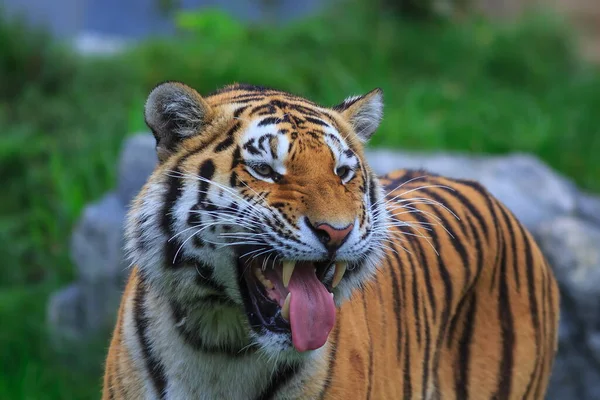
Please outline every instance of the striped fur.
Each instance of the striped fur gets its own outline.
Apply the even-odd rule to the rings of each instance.
[[[103,399],[543,399],[557,348],[559,295],[555,279],[533,238],[506,207],[475,182],[448,178],[421,171],[400,170],[377,179],[364,158],[362,144],[367,141],[381,120],[382,98],[379,90],[348,99],[335,108],[324,108],[300,97],[270,89],[241,85],[228,86],[205,98],[180,83],[167,83],[155,88],[146,105],[146,119],[155,134],[160,163],[132,205],[127,222],[127,246],[133,266],[123,297],[106,362]],[[246,313],[248,289],[238,262],[239,252],[247,246],[263,251],[266,265],[273,259],[320,260],[331,257],[348,262],[348,269],[339,286],[332,290],[333,271],[328,271],[321,279],[334,295],[337,311],[335,324],[324,347],[301,353],[294,350],[288,333],[262,327]],[[312,221],[325,221],[336,228],[352,224],[351,234],[334,256],[326,251],[307,226]]]

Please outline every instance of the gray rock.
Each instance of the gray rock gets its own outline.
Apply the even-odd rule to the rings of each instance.
[[[77,270],[77,281],[71,285],[52,295],[48,305],[48,321],[54,342],[58,345],[65,343],[85,342],[88,338],[108,330],[113,326],[125,279],[129,271],[123,250],[124,240],[124,221],[128,204],[139,191],[156,165],[155,144],[153,136],[145,134],[139,134],[126,139],[120,160],[117,191],[106,194],[100,201],[87,206],[75,227],[71,240],[71,255]]]
[[[51,332],[51,338],[55,347],[61,348],[65,345],[72,341],[78,341],[83,339],[82,322],[83,308],[77,306],[82,304],[82,294],[80,288],[77,284],[72,284],[51,295],[47,308],[47,317]]]
[[[73,261],[77,268],[79,280],[93,282],[103,278],[119,276],[123,274],[123,225],[126,211],[124,206],[116,195],[112,193],[107,195],[97,203],[89,205],[84,209],[82,217],[76,226],[72,235],[71,250]]]
[[[61,348],[73,342],[83,342],[113,325],[127,271],[127,265],[123,253],[123,224],[125,216],[125,208],[115,193],[110,193],[98,202],[86,207],[80,220],[74,230],[71,245],[72,258],[77,269],[77,281],[71,285],[52,295],[48,305],[48,320],[54,343]]]
[[[582,193],[578,196],[577,203],[577,211],[580,216],[585,219],[590,221],[595,224],[600,225],[600,197],[591,195],[586,193]]]
[[[477,180],[486,186],[488,190],[506,204],[526,226],[533,228],[543,221],[558,215],[572,214],[575,210],[577,202],[577,190],[571,182],[554,172],[547,166],[536,158],[528,155],[518,154],[491,157],[441,153],[417,153],[395,152],[387,150],[369,150],[365,155],[376,173],[383,174],[394,169],[404,168],[417,169],[422,168],[431,172],[456,178]]]
[[[123,150],[120,158],[117,193],[122,203],[127,205],[134,198],[145,183],[149,175],[151,174],[157,163],[157,159],[155,147],[156,144],[153,136],[148,134],[136,134],[125,141]]]
[[[542,223],[535,234],[542,250],[552,267],[561,288],[561,318],[559,336],[559,351],[549,391],[549,399],[600,399],[600,246],[600,227],[593,225],[586,221],[572,217],[559,217],[553,220]]]

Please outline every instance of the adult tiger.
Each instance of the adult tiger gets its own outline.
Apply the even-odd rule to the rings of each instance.
[[[363,156],[363,145],[378,127],[382,116],[382,92],[376,89],[363,96],[352,97],[333,108],[324,108],[303,98],[276,90],[235,84],[204,98],[185,84],[170,82],[155,87],[145,106],[146,121],[156,137],[159,165],[133,203],[126,226],[127,248],[134,266],[123,297],[106,364],[103,399],[418,399],[543,399],[556,352],[559,295],[555,279],[535,241],[509,211],[476,182],[446,178],[419,171],[398,171],[378,180]]]

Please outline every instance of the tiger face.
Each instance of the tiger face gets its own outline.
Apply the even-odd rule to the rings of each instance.
[[[365,160],[362,147],[379,125],[383,107],[381,90],[376,89],[363,96],[352,97],[333,108],[322,107],[307,100],[284,92],[242,85],[228,86],[204,98],[193,89],[180,83],[169,82],[157,86],[150,94],[145,107],[146,122],[156,138],[159,165],[137,197],[127,220],[127,249],[144,278],[172,301],[174,309],[189,310],[178,324],[200,323],[204,342],[222,349],[236,342],[243,346],[245,334],[249,339],[249,346],[255,346],[272,355],[305,353],[323,347],[335,322],[336,308],[373,274],[385,248],[387,218],[382,189]]]

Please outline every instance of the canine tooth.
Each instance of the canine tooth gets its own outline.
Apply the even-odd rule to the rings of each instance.
[[[261,280],[262,285],[269,289],[273,289],[274,287],[273,283],[272,283],[269,279],[265,278]]]
[[[347,264],[346,262],[342,261],[335,263],[335,268],[332,286],[334,288],[339,284],[346,270]]]
[[[281,311],[281,314],[284,319],[289,320],[290,309],[291,295],[291,291],[286,297],[284,304]]]
[[[295,262],[293,261],[285,261],[283,262],[282,277],[282,281],[285,287],[287,288],[289,284],[289,282],[295,267]]]

